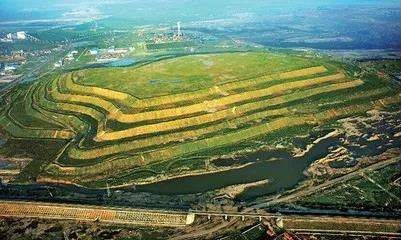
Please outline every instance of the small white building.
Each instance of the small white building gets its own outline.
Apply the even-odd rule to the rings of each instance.
[[[11,65],[7,65],[4,67],[4,71],[7,72],[13,71],[16,70],[16,66]]]
[[[69,61],[71,61],[75,59],[74,56],[75,52],[77,53],[77,51],[76,51],[72,51],[68,53],[64,59],[64,60]]]
[[[59,62],[54,63],[54,67],[56,68],[60,68],[62,65],[62,61],[57,61]]]
[[[98,50],[96,49],[91,49],[90,51],[89,49],[89,54],[92,55],[97,55],[98,54]]]
[[[114,49],[114,53],[119,54],[123,54],[128,52],[128,50],[123,48],[117,48],[119,49]]]
[[[26,33],[27,32],[21,31],[20,31],[16,33],[16,38],[19,40],[25,40],[27,38]]]
[[[110,53],[115,53],[115,47],[113,46],[109,48],[108,48],[107,52]]]

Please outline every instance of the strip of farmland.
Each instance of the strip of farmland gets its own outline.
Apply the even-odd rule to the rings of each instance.
[[[46,219],[64,219],[84,221],[97,221],[106,223],[139,225],[148,226],[181,227],[192,223],[194,219],[193,214],[158,212],[148,210],[136,209],[129,209],[105,208],[93,206],[85,206],[61,204],[39,203],[29,202],[7,201],[0,201],[0,216],[41,218]]]

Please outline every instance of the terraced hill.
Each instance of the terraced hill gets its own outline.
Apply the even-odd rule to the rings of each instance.
[[[38,180],[48,182],[67,182],[92,187],[105,187],[107,183],[115,186],[139,183],[148,180],[156,181],[161,176],[181,174],[204,168],[208,162],[198,156],[228,153],[238,150],[251,139],[264,139],[266,144],[283,136],[290,137],[305,131],[312,126],[323,126],[337,119],[364,113],[370,109],[390,107],[400,103],[399,91],[392,88],[387,82],[376,79],[360,79],[347,76],[343,70],[334,64],[322,60],[267,52],[248,52],[185,56],[161,61],[138,67],[89,69],[66,73],[40,80],[28,86],[22,86],[7,94],[3,99],[5,103],[1,111],[0,126],[10,139],[29,140],[50,139],[65,140],[66,144],[51,164],[47,165],[40,173]]]

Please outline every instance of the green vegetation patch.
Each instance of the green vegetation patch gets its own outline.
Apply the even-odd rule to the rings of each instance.
[[[357,177],[348,181],[319,193],[310,196],[303,199],[297,203],[303,205],[323,206],[341,208],[362,208],[387,209],[401,209],[401,202],[400,198],[401,194],[401,187],[399,182],[400,174],[400,166],[397,164],[393,164],[371,172],[367,172],[362,176]]]
[[[205,88],[209,88],[219,84],[235,81],[241,79],[303,68],[318,65],[312,61],[300,57],[264,52],[245,52],[243,53],[233,53],[194,55],[164,60],[140,67],[114,68],[86,69],[80,72],[81,77],[78,82],[85,85],[101,87],[128,93],[139,98],[146,98],[177,93],[194,91]]]

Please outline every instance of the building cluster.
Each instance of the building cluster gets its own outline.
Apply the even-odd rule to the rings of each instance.
[[[25,40],[29,37],[28,36],[25,31],[17,31],[19,32],[11,33],[7,33],[4,37],[0,38],[0,41],[3,42],[12,42],[18,40]]]
[[[11,51],[1,56],[7,62],[21,62],[23,65],[26,62],[27,54],[25,51],[21,50],[16,50],[18,51]]]
[[[54,63],[54,67],[57,68],[61,67],[66,63],[74,61],[76,56],[78,53],[78,51],[77,50],[73,50],[69,52],[65,57],[58,61]]]
[[[2,76],[12,74],[19,66],[19,64],[14,62],[10,62],[5,63],[0,63],[0,75]]]
[[[92,49],[87,52],[87,54],[95,57],[96,58],[96,62],[101,62],[99,63],[112,61],[125,57],[128,52],[136,50],[135,49],[135,47],[123,48],[116,48],[112,46],[106,49]]]
[[[51,54],[52,54],[53,51],[57,51],[57,49],[42,49],[44,50],[40,50],[32,51],[26,54],[32,57],[47,56]]]
[[[161,33],[159,34],[155,34],[153,37],[153,43],[157,44],[159,43],[163,43],[167,42],[171,40],[169,36],[167,34]]]
[[[78,51],[74,50],[70,52],[64,57],[64,61],[71,61],[75,60],[75,55],[79,54],[78,53]]]
[[[20,67],[20,63],[16,62],[0,62],[0,85],[4,83],[9,83],[14,81],[22,75],[15,74],[15,71]]]
[[[185,37],[181,30],[181,26],[180,22],[177,22],[177,25],[176,30],[173,34],[163,33],[159,33],[154,35],[153,38],[153,43],[157,44],[160,43],[164,43],[174,41],[172,42],[177,42],[184,41],[185,39]]]

